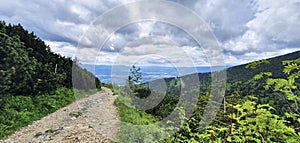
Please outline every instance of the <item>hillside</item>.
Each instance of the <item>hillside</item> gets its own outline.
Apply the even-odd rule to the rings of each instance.
[[[36,36],[33,32],[29,32],[23,28],[20,24],[16,25],[7,24],[3,21],[0,21],[0,93],[0,139],[10,134],[24,126],[30,125],[33,121],[38,120],[47,115],[75,101],[74,91],[81,96],[88,94],[95,93],[100,87],[100,81],[91,73],[86,70],[81,68],[69,58],[63,56],[52,52],[45,42]],[[76,80],[75,84],[71,84],[73,80]]]
[[[228,82],[245,81],[252,79],[255,75],[260,73],[261,72],[267,72],[269,71],[273,73],[273,77],[286,77],[282,71],[283,71],[283,67],[282,62],[286,60],[294,60],[300,58],[300,51],[296,51],[298,52],[295,52],[280,56],[268,59],[267,60],[271,63],[269,64],[264,64],[252,69],[253,68],[245,68],[247,64],[240,65],[233,67],[227,69],[227,74]]]
[[[266,64],[260,65],[255,68],[246,68],[246,65],[249,64],[249,63],[236,66],[226,69],[227,77],[227,83],[233,83],[238,81],[243,82],[245,82],[251,79],[257,74],[261,73],[262,72],[272,72],[274,78],[282,78],[287,76],[281,71],[283,71],[283,67],[282,62],[286,60],[294,60],[298,58],[300,58],[300,51],[296,51],[298,52],[295,52],[284,55],[267,59],[268,62],[269,60],[269,64]],[[202,81],[207,82],[210,78],[210,73],[200,73],[198,74],[200,81]]]
[[[266,81],[261,80],[261,81],[253,81],[254,76],[262,72],[271,72],[272,74],[271,78],[287,78],[287,74],[283,73],[284,66],[283,66],[282,62],[288,60],[295,60],[300,58],[300,51],[299,51],[268,59],[265,59],[270,62],[267,64],[261,64],[254,68],[246,68],[246,64],[236,66],[226,69],[227,76],[226,89],[225,96],[230,96],[233,94],[239,94],[242,98],[249,95],[253,95],[259,99],[257,103],[265,104],[269,104],[277,109],[276,113],[280,114],[284,114],[287,109],[287,105],[280,101],[286,100],[279,96],[273,96],[274,91],[270,90],[265,90]],[[199,80],[201,85],[200,86],[201,92],[206,92],[210,91],[211,78],[210,73],[198,73]],[[167,78],[163,80],[165,80],[168,86],[168,92],[174,94],[174,89],[176,92],[180,92],[180,86],[174,87],[174,83],[179,79]],[[194,78],[197,73],[189,75],[182,76],[187,82],[190,79]],[[294,84],[298,85],[300,84],[299,79],[296,79],[297,82]],[[300,92],[300,90],[295,90],[295,92]],[[175,93],[175,95],[181,94],[179,93]]]
[[[33,32],[29,32],[23,28],[20,24],[16,25],[6,24],[3,20],[0,24],[0,56],[1,54],[0,61],[1,62],[0,69],[1,69],[0,74],[1,78],[0,87],[0,95],[6,94],[17,95],[35,95],[49,92],[54,90],[59,87],[72,88],[72,66],[75,71],[81,75],[90,79],[94,78],[99,86],[100,82],[93,74],[82,69],[74,63],[70,58],[64,57],[58,54],[51,52],[50,47],[46,45],[44,41],[37,37]],[[82,83],[86,83],[83,80]]]
[[[135,128],[125,125],[121,126],[120,135],[121,141],[140,142],[156,139],[160,142],[193,142],[197,143],[214,142],[281,142],[298,143],[300,139],[300,89],[299,91],[300,83],[299,81],[300,51],[269,59],[269,64],[257,62],[250,63],[249,65],[256,65],[249,68],[244,65],[233,67],[227,70],[228,77],[226,86],[225,97],[212,94],[210,87],[210,73],[200,74],[193,74],[175,78],[166,78],[167,87],[167,91],[162,93],[160,92],[152,91],[141,81],[141,77],[139,72],[133,72],[130,76],[128,86],[114,88],[115,92],[124,96],[119,96],[116,104],[120,109],[121,121],[128,122],[137,125],[147,125],[159,121],[163,124],[149,126],[150,129]],[[192,81],[198,80],[195,75],[199,75],[200,81],[200,93],[194,92],[199,90],[197,85],[191,86]],[[172,135],[165,138],[164,133],[168,134],[166,131],[174,131]],[[149,99],[152,99],[138,102],[136,97]],[[254,76],[262,72],[271,72],[261,76]],[[144,106],[153,105],[153,101],[155,105],[151,108],[144,109]],[[140,84],[130,84],[137,81]],[[151,81],[154,85],[156,81]],[[191,117],[186,115],[191,113]],[[180,123],[180,127],[176,126]],[[171,123],[171,126],[167,123]],[[132,108],[137,107],[138,109]]]
[[[246,68],[246,65],[249,64],[249,63],[231,67],[227,69],[226,68],[227,80],[227,85],[230,86],[233,84],[241,83],[245,84],[247,81],[252,80],[255,75],[260,73],[263,72],[271,72],[273,73],[272,77],[277,78],[283,78],[287,76],[281,71],[283,71],[283,67],[282,62],[286,60],[293,60],[299,58],[300,58],[300,51],[296,51],[298,52],[295,52],[268,59],[265,60],[269,61],[269,64],[265,64],[259,65],[255,68]],[[189,79],[190,78],[197,77],[198,75],[201,86],[201,89],[206,90],[211,83],[211,78],[210,73],[194,73],[195,74],[186,75],[182,76],[181,78]],[[165,81],[167,85],[170,85],[172,80],[176,79],[174,78],[164,78],[164,82]],[[155,79],[154,81],[151,82],[155,82]]]

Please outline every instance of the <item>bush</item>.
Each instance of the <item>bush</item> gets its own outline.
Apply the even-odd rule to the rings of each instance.
[[[72,89],[62,88],[58,88],[58,89],[50,93],[38,96],[6,96],[1,98],[0,103],[1,106],[0,111],[0,139],[1,139],[19,129],[32,123],[33,121],[38,120],[47,115],[54,112],[59,109],[69,104],[75,100],[75,98]]]
[[[158,133],[160,129],[156,124],[153,124],[159,120],[155,117],[141,110],[135,109],[135,108],[132,104],[131,98],[130,97],[125,95],[126,96],[119,96],[115,102],[115,104],[119,109],[119,113],[122,121],[121,128],[117,136],[118,138],[117,137],[118,142],[151,142],[155,140],[156,136],[160,136]],[[147,125],[147,129],[146,127],[142,125]]]

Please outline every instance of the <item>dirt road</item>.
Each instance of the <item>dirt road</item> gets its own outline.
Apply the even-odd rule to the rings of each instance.
[[[111,90],[102,87],[102,91],[95,94],[79,100],[45,117],[40,120],[33,123],[33,124],[23,128],[8,137],[7,139],[0,141],[0,143],[71,143],[75,142],[86,143],[100,142],[107,143],[113,142],[116,138],[116,135],[119,129],[119,125],[120,121],[118,115],[118,111],[113,103],[117,96],[113,96]]]

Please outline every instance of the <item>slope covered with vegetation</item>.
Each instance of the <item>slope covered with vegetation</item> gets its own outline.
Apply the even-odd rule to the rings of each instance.
[[[89,85],[90,81],[97,84],[98,89],[100,86],[100,81],[91,73],[79,67],[70,59],[57,54],[50,51],[50,47],[46,45],[44,41],[37,37],[33,32],[29,32],[23,28],[20,24],[16,25],[6,24],[3,20],[0,24],[0,96],[0,139],[20,128],[29,124],[70,103],[75,100],[74,94],[72,88],[72,70],[82,85]],[[85,94],[81,90],[87,91],[92,90],[92,86],[78,86],[77,84],[75,91],[81,92],[79,94]]]
[[[238,81],[247,81],[253,78],[255,75],[260,73],[263,72],[271,71],[273,73],[273,77],[276,77],[283,78],[288,76],[282,72],[284,67],[284,66],[282,63],[282,61],[290,60],[294,60],[295,59],[300,58],[300,51],[296,51],[298,52],[295,52],[280,56],[268,59],[266,60],[270,63],[256,66],[255,68],[244,68],[249,64],[245,64],[229,68],[227,71],[228,82],[233,82],[231,83]]]
[[[185,113],[182,106],[178,105],[179,96],[189,96],[190,93],[186,92],[180,93],[181,87],[189,85],[180,79],[193,77],[189,75],[179,78],[169,78],[165,80],[169,84],[166,95],[160,95],[164,96],[163,100],[156,100],[155,98],[148,103],[144,101],[142,104],[146,105],[153,101],[161,101],[157,106],[151,109],[143,110],[139,109],[140,104],[135,102],[136,97],[145,98],[144,92],[139,91],[150,90],[145,84],[131,84],[130,79],[137,79],[129,76],[129,84],[124,87],[117,87],[113,88],[119,96],[116,104],[120,109],[121,112],[133,114],[121,114],[121,120],[136,125],[148,125],[147,130],[141,126],[131,126],[126,124],[121,127],[119,138],[121,142],[131,141],[132,142],[150,142],[154,140],[161,142],[192,142],[190,143],[207,142],[285,142],[298,143],[300,139],[300,108],[299,104],[300,100],[299,80],[300,76],[300,52],[296,52],[290,54],[265,60],[257,61],[228,69],[228,79],[225,96],[220,106],[216,116],[208,126],[203,126],[206,121],[202,116],[210,99],[210,73],[203,74],[199,74],[201,83],[200,93],[196,104],[191,103],[189,107],[195,107],[191,117],[184,117]],[[152,124],[155,122],[161,121],[173,112],[178,112],[181,127],[176,127],[170,128],[169,123],[173,124],[171,121],[166,124]],[[152,90],[148,96],[157,96]],[[164,134],[164,131],[169,131],[173,131],[173,134]],[[197,90],[194,87],[190,90]]]

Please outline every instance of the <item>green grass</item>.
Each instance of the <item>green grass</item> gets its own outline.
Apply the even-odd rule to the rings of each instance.
[[[131,142],[144,142],[144,143],[148,142],[152,142],[161,136],[160,133],[160,127],[158,127],[157,124],[153,124],[159,121],[159,119],[158,118],[149,114],[148,114],[142,110],[135,109],[133,105],[132,107],[130,96],[125,96],[121,95],[123,96],[118,96],[118,97],[115,102],[115,105],[119,108],[119,112],[121,119],[122,123],[121,124],[121,128],[117,136],[117,142],[121,143],[124,142],[124,143]]]
[[[27,125],[31,124],[35,121],[40,119],[54,112],[59,109],[68,105],[76,100],[74,93],[72,89],[64,88],[59,88],[52,92],[46,94],[35,96],[14,96],[8,95],[0,97],[0,139],[4,139],[8,135]],[[90,92],[74,90],[82,97],[95,93],[97,91],[88,91]]]
[[[136,109],[131,105],[131,101],[129,97],[127,96],[120,96],[116,99],[115,104],[119,109],[119,112],[121,119],[122,122],[130,123],[136,125],[146,125],[154,123],[159,120],[158,119],[158,118],[141,110]]]
[[[104,82],[102,86],[110,89],[113,93],[113,95],[121,95],[122,89],[122,88],[117,85],[118,84],[110,83],[105,83],[104,85]]]

